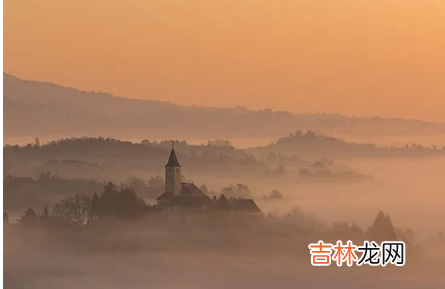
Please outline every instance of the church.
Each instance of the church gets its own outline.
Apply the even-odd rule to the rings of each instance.
[[[201,191],[195,184],[188,182],[182,182],[181,166],[176,155],[173,144],[172,142],[172,147],[169,158],[165,167],[165,191],[157,199],[157,205],[162,209],[191,209],[205,211],[221,211],[236,212],[257,213],[261,213],[260,209],[252,199],[228,199],[222,194],[218,199],[215,197],[211,198]]]

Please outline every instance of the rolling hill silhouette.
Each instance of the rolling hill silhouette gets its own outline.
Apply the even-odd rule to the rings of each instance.
[[[96,135],[124,138],[262,138],[276,138],[298,129],[310,129],[321,133],[334,134],[400,135],[407,134],[445,134],[445,124],[429,123],[416,120],[348,117],[328,114],[295,114],[290,112],[266,110],[252,110],[241,107],[224,108],[206,107],[187,107],[159,101],[134,99],[119,97],[107,93],[82,91],[50,83],[23,80],[4,72],[4,137],[50,137],[54,138],[75,136]]]

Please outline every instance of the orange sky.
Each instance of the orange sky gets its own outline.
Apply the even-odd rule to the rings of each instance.
[[[26,79],[43,80],[87,90],[106,91],[123,96],[163,100],[187,105],[228,106],[240,105],[253,108],[269,108],[313,113],[320,112],[339,113],[349,115],[375,115],[414,118],[445,122],[445,1],[434,0],[225,0],[46,0],[4,0],[4,71]]]

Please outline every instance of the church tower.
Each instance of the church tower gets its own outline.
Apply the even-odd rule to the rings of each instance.
[[[174,195],[178,195],[180,193],[181,189],[181,183],[182,179],[181,170],[181,166],[179,163],[175,153],[174,148],[173,141],[172,143],[172,147],[170,156],[168,161],[166,165],[165,166],[165,192],[170,192],[174,194]]]

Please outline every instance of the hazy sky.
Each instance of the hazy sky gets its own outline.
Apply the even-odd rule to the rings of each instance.
[[[4,0],[4,71],[26,79],[43,80],[87,90],[106,91],[123,96],[163,100],[187,105],[228,106],[240,105],[255,108],[268,108],[306,112],[335,112],[348,115],[374,115],[416,118],[445,122],[445,1],[437,0],[232,0],[17,0]]]

